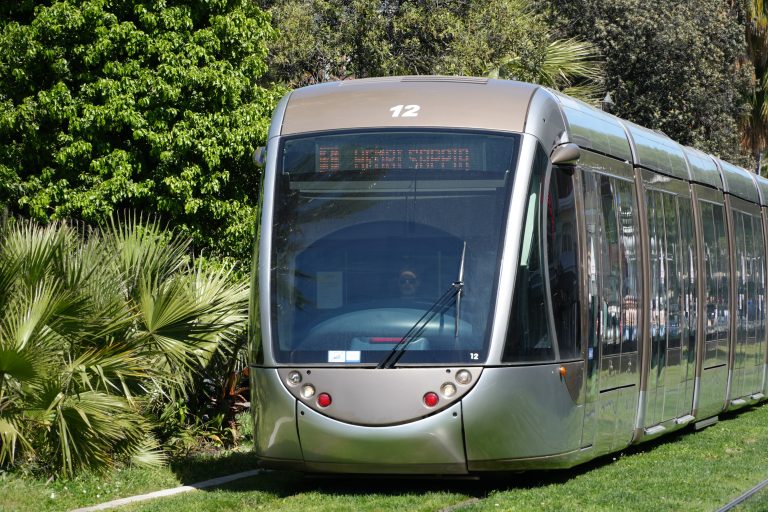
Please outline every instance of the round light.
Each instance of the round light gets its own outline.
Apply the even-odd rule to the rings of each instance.
[[[435,407],[438,403],[439,402],[439,398],[437,394],[433,392],[427,392],[423,397],[423,401],[426,406],[432,408],[430,407]]]
[[[456,386],[449,382],[445,382],[441,387],[441,392],[444,397],[449,398],[450,398],[456,394],[457,390]]]
[[[457,382],[462,385],[466,385],[470,383],[472,379],[471,373],[467,370],[461,370],[457,372],[455,377]]]
[[[296,371],[291,371],[288,375],[286,380],[288,385],[293,386],[295,386],[301,383],[302,379],[300,372]]]
[[[317,402],[318,406],[323,407],[327,407],[332,404],[332,399],[330,395],[327,393],[320,393],[317,398]]]
[[[301,389],[301,396],[306,399],[311,398],[315,393],[315,387],[310,384],[305,384]]]

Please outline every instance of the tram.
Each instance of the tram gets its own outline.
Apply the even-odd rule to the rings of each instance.
[[[766,394],[766,231],[768,227],[768,180],[544,87],[520,82],[480,78],[416,76],[350,80],[301,88],[285,95],[274,113],[266,149],[259,246],[255,253],[251,321],[251,375],[256,454],[265,467],[336,473],[461,475],[493,471],[563,468],[690,426],[700,428],[716,422],[721,413],[757,404]]]

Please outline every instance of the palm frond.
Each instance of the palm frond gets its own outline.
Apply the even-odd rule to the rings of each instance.
[[[52,272],[54,264],[61,260],[64,253],[76,244],[78,240],[76,232],[64,224],[58,223],[52,223],[46,226],[40,226],[30,220],[19,220],[5,238],[3,251],[9,257],[16,261],[19,267],[19,279],[29,287],[34,287],[46,275]]]
[[[511,55],[504,58],[496,65],[488,68],[488,76],[495,78],[515,78],[524,77],[533,82],[559,90],[569,89],[580,98],[591,101],[600,95],[600,89],[599,82],[602,76],[603,70],[602,64],[599,60],[599,53],[593,44],[573,38],[562,40],[553,39],[547,44],[541,61],[529,61],[518,55]]]
[[[21,260],[7,250],[4,242],[5,234],[0,232],[0,312],[12,297],[12,288],[19,275]],[[4,227],[3,232],[9,228]]]
[[[113,453],[119,448],[129,453],[140,446],[146,435],[143,419],[123,398],[96,391],[88,391],[72,396],[66,396],[56,402],[51,410],[55,414],[51,434],[58,447],[57,454],[63,474],[72,475],[76,469],[81,467],[102,468],[110,466],[113,461]]]
[[[12,348],[0,348],[0,380],[4,377],[18,381],[30,381],[39,377],[41,354],[37,351]]]
[[[145,279],[141,289],[139,306],[143,323],[149,338],[172,367],[180,366],[190,368],[194,364],[205,364],[217,349],[221,340],[231,339],[237,328],[243,329],[247,313],[247,285],[243,283],[232,285],[228,270],[205,271],[199,265],[195,274],[189,277],[181,276],[159,284]]]
[[[132,400],[131,388],[136,387],[132,385],[154,374],[155,370],[151,364],[139,351],[136,347],[118,343],[112,343],[102,347],[88,349],[62,368],[61,373],[61,378],[67,389],[71,383],[74,392],[91,391],[101,391],[107,393],[121,395],[130,401]]]
[[[168,456],[164,453],[157,440],[153,437],[147,436],[142,443],[135,447],[135,451],[130,454],[130,463],[138,467],[151,468],[163,467],[168,461]]]
[[[544,59],[541,64],[539,71],[539,83],[554,88],[558,88],[570,86],[574,79],[582,78],[593,81],[598,80],[602,74],[602,69],[597,61],[598,53],[594,45],[587,42],[573,38],[564,40],[553,40],[547,47]]]
[[[189,241],[173,236],[172,232],[163,229],[157,220],[149,222],[134,213],[125,215],[121,220],[113,216],[103,229],[103,242],[108,251],[116,255],[116,262],[125,284],[125,293],[133,298],[144,276],[162,280],[170,276],[186,264]]]
[[[598,84],[581,84],[583,85],[572,86],[563,88],[560,92],[596,107],[600,107],[600,104],[604,90]]]
[[[16,296],[16,301],[8,305],[5,310],[5,316],[2,320],[2,337],[0,337],[0,343],[3,348],[14,348],[22,351],[30,342],[36,345],[48,345],[59,336],[55,330],[51,329],[51,324],[56,321],[56,314],[58,310],[67,309],[67,294],[61,290],[58,282],[40,281],[34,289],[22,290]]]
[[[20,448],[22,452],[35,453],[31,444],[26,438],[21,427],[21,423],[17,417],[5,417],[0,408],[0,466],[13,463],[18,449]]]

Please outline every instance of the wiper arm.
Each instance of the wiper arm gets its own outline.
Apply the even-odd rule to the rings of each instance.
[[[458,341],[460,306],[460,301],[464,285],[463,277],[467,243],[464,240],[462,251],[457,282],[453,282],[440,298],[436,300],[414,324],[409,330],[398,342],[383,361],[377,365],[376,369],[392,368],[400,359],[405,352],[408,346],[422,334],[428,324],[437,314],[441,314],[448,310],[455,298],[456,304],[454,338]]]
[[[462,290],[460,289],[456,296],[456,304],[455,321],[454,338],[456,342],[458,341],[459,331],[461,302]],[[466,252],[467,243],[464,241],[463,245],[458,278],[456,283],[461,283],[463,289],[464,277],[464,267]]]
[[[377,365],[376,369],[392,368],[397,363],[404,353],[410,343],[419,338],[429,323],[437,314],[445,312],[451,305],[455,297],[459,295],[463,289],[464,283],[460,281],[455,281],[450,286],[438,300],[433,303],[391,350],[387,357]]]

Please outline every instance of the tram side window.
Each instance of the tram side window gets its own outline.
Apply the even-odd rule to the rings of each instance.
[[[618,356],[629,372],[630,364],[636,364],[636,353],[638,349],[640,308],[640,268],[637,256],[637,221],[633,186],[631,182],[592,172],[584,172],[584,199],[587,263],[584,269],[587,273],[589,329],[588,358],[592,359],[594,349],[599,347],[600,357]]]
[[[747,246],[747,241],[746,231],[751,229],[751,221],[748,215],[738,211],[733,211],[734,236],[735,244],[734,251],[736,273],[734,277],[736,288],[736,295],[735,312],[736,318],[736,330],[735,334],[737,346],[747,342],[748,334],[748,328],[746,317],[747,302],[750,298],[750,285],[749,258],[750,252]]]
[[[698,257],[696,250],[692,208],[690,200],[686,199],[681,199],[678,204],[680,222],[682,246],[681,257],[682,285],[682,301],[683,313],[680,318],[681,322],[680,326],[683,333],[683,343],[688,345],[688,358],[693,358],[695,354],[695,346],[698,309],[697,298],[697,269],[695,263]]]
[[[633,185],[629,182],[616,179],[615,183],[617,204],[618,222],[620,233],[618,237],[619,247],[619,257],[621,272],[620,307],[621,315],[620,326],[622,354],[632,353],[638,350],[639,319],[640,287],[640,279],[641,271],[636,249],[638,245],[637,236],[638,230]]]
[[[763,341],[758,336],[758,324],[757,319],[762,308],[762,268],[762,253],[764,249],[763,245],[760,220],[752,215],[738,211],[734,211],[734,235],[736,246],[734,255],[737,259],[735,280],[737,280],[737,300],[735,308],[737,330],[736,335],[738,344],[747,343],[751,345]],[[756,350],[751,350],[747,352],[752,357],[759,357]],[[748,365],[759,364],[759,361],[749,361]]]
[[[598,181],[599,198],[603,224],[603,235],[600,250],[601,255],[600,270],[602,284],[601,291],[601,322],[600,329],[602,340],[602,351],[603,355],[617,354],[621,353],[622,325],[621,319],[622,291],[622,271],[621,264],[623,260],[619,244],[620,240],[618,215],[619,211],[616,204],[617,191],[616,180],[600,174]]]
[[[729,257],[725,227],[724,206],[700,200],[702,222],[704,238],[705,282],[705,292],[706,308],[705,331],[706,339],[705,344],[704,369],[727,363],[727,344],[729,309],[728,289],[730,276],[729,271]]]
[[[547,237],[547,257],[552,305],[556,336],[561,359],[577,358],[580,354],[579,325],[579,273],[577,243],[577,226],[573,180],[571,175],[559,168],[554,168],[552,172],[547,203],[546,229]]]
[[[754,271],[753,275],[754,279],[756,301],[752,308],[753,319],[755,323],[755,335],[758,343],[762,348],[765,337],[765,309],[766,305],[765,300],[765,241],[763,235],[761,219],[754,218],[752,239],[754,244]],[[763,354],[763,349],[758,350],[758,354]]]
[[[542,198],[542,182],[545,175],[548,159],[542,148],[537,148],[530,185],[525,216],[523,220],[521,247],[510,319],[502,361],[507,362],[536,362],[551,361],[555,359],[555,353],[548,327],[547,303],[545,292],[544,268],[540,248],[541,216]]]

